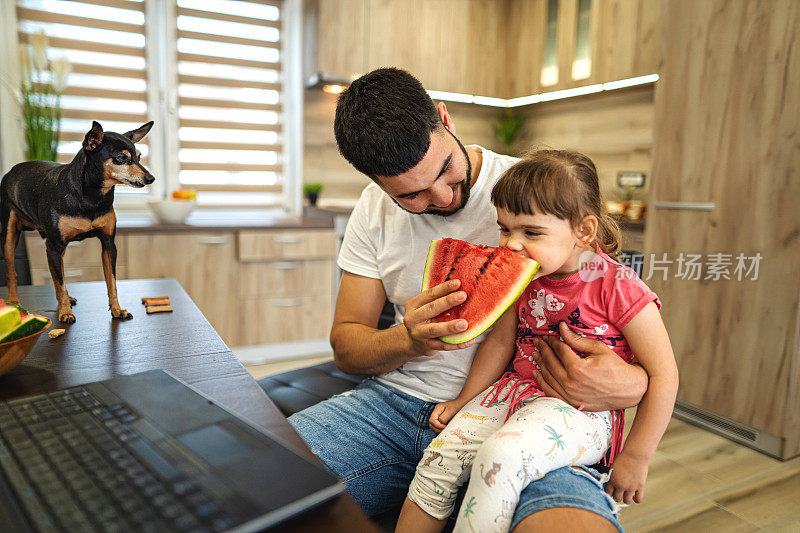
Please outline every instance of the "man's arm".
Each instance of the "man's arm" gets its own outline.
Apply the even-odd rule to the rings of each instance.
[[[438,337],[461,331],[467,327],[466,321],[461,320],[439,323],[433,322],[431,318],[464,301],[465,294],[457,289],[459,285],[457,281],[444,283],[423,292],[406,302],[406,312],[404,323],[382,331],[376,328],[386,296],[381,280],[343,272],[336,307],[330,338],[336,364],[344,372],[374,375],[393,370],[415,357],[434,355],[440,351],[461,349],[472,345],[473,341],[455,346],[439,341]]]
[[[542,370],[537,380],[544,392],[550,396],[559,398],[576,407],[582,406],[586,411],[598,411],[622,409],[638,405],[647,390],[648,382],[648,375],[640,365],[627,363],[601,341],[582,337],[571,330],[565,323],[560,322],[559,331],[566,344],[552,335],[535,341],[539,356],[538,362]],[[588,356],[583,359],[579,358],[575,352],[580,352]]]

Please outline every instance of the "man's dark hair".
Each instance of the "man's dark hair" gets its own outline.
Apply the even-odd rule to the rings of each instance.
[[[430,134],[442,123],[435,105],[419,81],[408,72],[395,68],[380,68],[357,79],[339,97],[335,114],[334,131],[340,154],[359,171],[373,179],[377,176],[391,177],[404,173],[418,164],[427,152],[430,144]]]

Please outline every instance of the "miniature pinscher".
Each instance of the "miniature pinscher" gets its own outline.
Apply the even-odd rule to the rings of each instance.
[[[58,303],[58,318],[61,323],[75,323],[72,307],[77,301],[68,294],[63,277],[63,254],[69,242],[82,240],[88,237],[99,237],[102,247],[101,256],[112,318],[129,319],[133,316],[119,305],[116,288],[116,216],[113,207],[115,185],[126,185],[139,188],[152,183],[155,178],[140,163],[140,153],[133,145],[146,135],[153,125],[152,121],[122,135],[104,131],[98,122],[93,122],[91,130],[86,134],[81,149],[70,163],[62,164],[45,161],[24,162],[16,165],[4,176],[0,185],[0,236],[7,266],[8,303],[19,303],[17,292],[17,275],[14,268],[14,255],[22,231],[37,230],[45,241],[47,257]]]

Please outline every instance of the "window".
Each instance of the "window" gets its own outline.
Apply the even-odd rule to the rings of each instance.
[[[69,83],[61,98],[62,111],[61,134],[57,161],[64,163],[69,162],[80,149],[85,134],[90,129],[92,119],[100,122],[106,130],[124,132],[135,128],[148,121],[152,111],[148,108],[144,21],[144,3],[135,1],[98,2],[65,0],[20,0],[17,5],[17,12],[20,43],[29,43],[35,34],[43,32],[49,36],[48,59],[66,57],[72,65]],[[145,165],[149,164],[149,136],[137,145],[142,154]],[[120,194],[143,194],[140,189],[119,187]]]
[[[92,120],[98,120],[108,130],[123,132],[155,119],[157,127],[138,145],[157,181],[151,189],[116,188],[120,196],[158,196],[177,187],[197,189],[200,206],[288,206],[285,167],[283,160],[286,130],[284,64],[283,1],[271,0],[17,0],[17,12],[20,42],[29,42],[30,37],[43,30],[49,37],[51,57],[65,56],[74,67],[62,100],[62,135],[58,159],[65,163],[75,155]]]
[[[198,189],[200,203],[220,205],[247,203],[261,205],[280,203],[281,181],[281,137],[280,10],[275,3],[179,0],[176,14],[179,165],[179,181],[182,186]]]

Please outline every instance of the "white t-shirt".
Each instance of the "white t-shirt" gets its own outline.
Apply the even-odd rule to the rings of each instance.
[[[370,183],[363,191],[348,222],[338,260],[341,269],[354,274],[382,280],[389,301],[394,304],[396,324],[402,322],[405,302],[421,292],[422,278],[430,241],[450,237],[478,244],[496,246],[500,243],[496,211],[490,200],[491,190],[501,175],[519,159],[510,156],[500,155],[479,146],[469,146],[483,152],[480,174],[472,187],[467,205],[456,214],[446,217],[430,214],[411,214],[399,208],[385,192],[374,183]],[[438,402],[450,400],[458,395],[468,374],[478,343],[467,349],[441,352],[434,356],[421,356],[407,362],[398,369],[379,375],[378,380],[399,390],[424,400]]]

